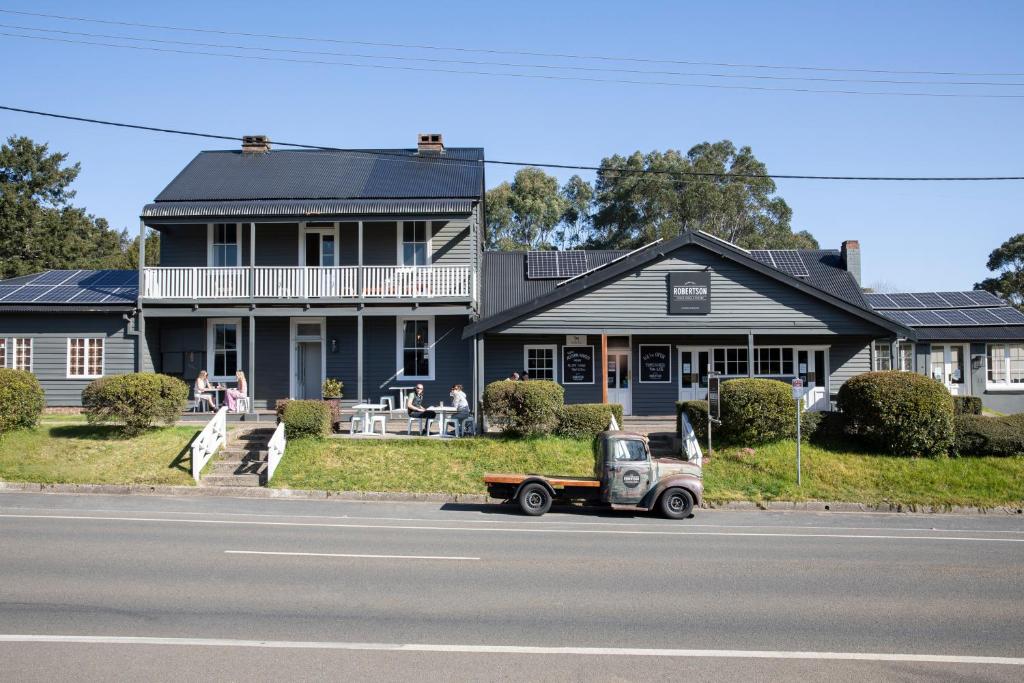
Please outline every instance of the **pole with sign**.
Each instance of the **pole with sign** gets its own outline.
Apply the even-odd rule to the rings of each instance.
[[[720,377],[719,373],[713,371],[709,364],[707,377],[708,393],[708,423],[707,427],[708,437],[708,456],[711,457],[712,445],[712,425],[720,425]]]
[[[801,403],[806,390],[800,377],[792,379],[792,395],[795,401],[796,413],[796,452],[797,478],[798,486],[802,486],[801,465]]]

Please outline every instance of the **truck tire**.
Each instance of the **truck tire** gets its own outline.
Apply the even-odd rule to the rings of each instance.
[[[689,517],[692,512],[694,501],[692,495],[686,490],[682,488],[670,488],[663,493],[659,499],[658,508],[661,514],[665,517],[672,519],[684,519]]]
[[[542,484],[535,482],[526,485],[521,489],[518,496],[518,500],[520,507],[524,514],[531,516],[539,516],[545,514],[550,508],[552,504],[552,496],[546,487]]]

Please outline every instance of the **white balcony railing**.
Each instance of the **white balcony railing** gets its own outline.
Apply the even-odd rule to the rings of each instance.
[[[258,266],[251,269],[247,267],[215,268],[167,267],[145,268],[142,298],[153,299],[250,299],[250,270],[252,281],[252,299],[283,299],[358,298],[360,294],[360,269],[362,273],[362,296],[366,298],[396,299],[448,298],[472,299],[474,290],[472,269],[468,266],[352,266],[338,267]]]

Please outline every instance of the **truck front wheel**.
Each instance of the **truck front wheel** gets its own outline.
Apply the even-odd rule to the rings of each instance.
[[[672,519],[683,519],[688,517],[692,512],[694,503],[692,495],[684,489],[680,488],[670,488],[663,493],[659,500],[659,510],[663,516]]]
[[[550,493],[544,485],[536,482],[525,485],[519,492],[518,501],[521,509],[526,515],[533,516],[539,516],[545,514],[550,508],[552,504],[552,497]]]

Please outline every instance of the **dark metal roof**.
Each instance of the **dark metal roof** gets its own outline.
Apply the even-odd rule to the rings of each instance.
[[[198,154],[156,198],[155,202],[305,199],[481,198],[483,194],[483,148],[450,148],[440,155],[421,155],[414,149],[332,151],[312,150],[275,150],[264,153],[244,153],[240,151],[205,151]]]
[[[485,254],[485,267],[480,281],[485,300],[480,320],[466,327],[463,334],[464,338],[487,331],[531,314],[559,301],[580,295],[590,288],[642,267],[685,245],[695,244],[839,307],[846,311],[899,334],[913,336],[911,329],[876,312],[867,305],[851,275],[835,266],[838,250],[808,250],[809,256],[804,259],[810,273],[809,277],[796,277],[753,258],[748,251],[705,233],[688,231],[668,241],[659,241],[620,258],[610,256],[605,267],[564,282],[561,286],[548,280],[549,290],[540,292],[541,286],[525,284],[525,267],[519,269],[510,261]],[[501,289],[515,290],[510,293],[492,293]],[[523,255],[519,253],[519,264],[523,263]],[[587,256],[603,253],[590,251]],[[613,252],[618,257],[623,252]]]
[[[346,200],[276,200],[159,202],[146,205],[142,214],[143,218],[230,218],[272,216],[276,218],[295,218],[336,216],[383,215],[471,215],[475,199],[350,199]]]
[[[989,292],[973,290],[961,292],[873,293],[866,293],[865,298],[880,314],[914,329],[916,338],[920,341],[991,341],[1024,339],[1024,314]]]
[[[33,310],[39,307],[47,307],[53,310],[81,310],[97,308],[112,308],[129,309],[133,307],[138,297],[138,272],[133,270],[51,270],[0,281],[0,308],[21,310]]]
[[[967,342],[974,341],[1015,341],[1024,340],[1024,325],[1006,325],[1002,326],[939,327],[922,327],[915,330],[918,341],[948,341],[952,342],[961,341]]]

